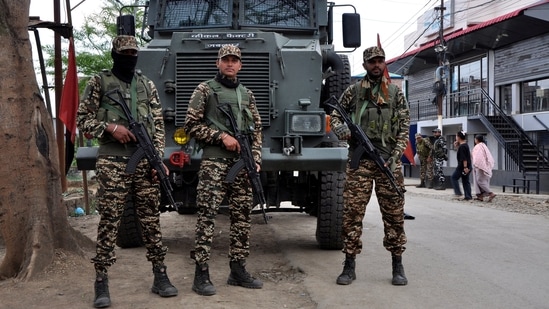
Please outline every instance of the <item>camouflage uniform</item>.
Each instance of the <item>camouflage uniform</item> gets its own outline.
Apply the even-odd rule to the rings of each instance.
[[[102,85],[102,74],[97,74],[90,79],[78,108],[77,116],[79,129],[89,138],[98,138],[100,142],[99,153],[96,164],[99,185],[97,210],[101,217],[98,228],[96,255],[92,260],[95,265],[96,272],[106,274],[108,267],[115,263],[116,258],[114,249],[121,218],[126,203],[129,199],[133,199],[135,210],[140,222],[147,252],[147,260],[151,261],[154,267],[162,266],[168,248],[163,246],[159,218],[159,201],[160,193],[159,185],[152,181],[151,168],[145,158],[138,165],[134,174],[127,174],[125,170],[129,157],[137,147],[133,142],[121,144],[106,131],[109,122],[97,118],[103,96]],[[163,155],[165,142],[164,137],[165,132],[161,106],[155,85],[144,76],[138,76],[147,83],[150,116],[154,125],[154,133],[151,137],[160,156]],[[120,40],[113,47],[128,45],[124,40],[128,38],[132,40],[129,44],[135,44],[135,38],[122,35]],[[132,104],[130,99],[125,101],[128,105]],[[127,84],[120,80],[121,87]]]
[[[239,158],[237,152],[229,151],[222,147],[224,134],[230,134],[209,121],[208,112],[216,109],[215,103],[230,103],[234,104],[237,102],[212,102],[214,92],[207,81],[199,84],[192,94],[184,126],[185,130],[198,141],[203,149],[202,162],[200,166],[197,199],[197,204],[199,209],[196,230],[195,248],[192,254],[197,264],[204,264],[210,259],[211,249],[214,233],[216,215],[223,199],[227,194],[230,214],[230,247],[228,255],[231,261],[245,260],[249,253],[249,237],[251,225],[251,211],[253,207],[253,196],[250,182],[245,169],[238,174],[234,183],[228,183],[224,181],[229,170]],[[246,89],[249,111],[251,112],[253,132],[249,132],[251,136],[253,157],[257,164],[261,163],[262,128],[260,115],[256,107],[255,98],[250,90]],[[234,55],[240,58],[240,50],[229,46],[220,50],[219,59],[227,55]],[[238,92],[239,83],[236,78],[230,88],[224,85],[220,95]],[[215,80],[227,78],[218,73]],[[227,123],[222,118],[219,123]],[[241,114],[245,115],[244,110],[239,110]],[[221,55],[222,50],[229,52]]]
[[[438,180],[439,184],[438,183],[438,188],[445,188],[444,182],[445,184],[445,176],[443,170],[444,161],[448,160],[447,154],[447,150],[445,138],[441,136],[434,140],[433,144],[433,148],[431,156],[434,158],[434,177]]]
[[[351,169],[348,162],[346,172],[346,182],[343,195],[345,203],[343,214],[343,225],[344,247],[342,251],[348,256],[353,257],[362,252],[362,244],[361,238],[362,230],[362,223],[368,203],[372,194],[374,181],[377,198],[383,219],[385,236],[383,242],[385,248],[395,256],[399,256],[404,252],[407,239],[404,230],[404,199],[398,195],[386,177],[370,158],[362,158],[358,169]],[[355,111],[359,111],[364,104],[378,107],[378,111],[392,106],[391,126],[394,134],[389,135],[385,143],[379,138],[371,136],[372,127],[378,120],[378,112],[369,113],[370,119],[361,118],[361,126],[367,134],[376,148],[387,162],[389,158],[397,164],[394,173],[397,185],[405,192],[400,159],[408,141],[410,120],[408,106],[402,91],[395,85],[391,84],[383,77],[381,82],[372,80],[367,74],[362,81],[347,88],[342,95],[339,102],[341,106],[351,114]],[[334,129],[342,124],[342,120],[338,112],[334,110],[331,115],[331,125]],[[390,93],[394,93],[394,96],[386,96],[383,92],[385,88]],[[353,148],[353,141],[351,137],[350,144],[350,158]],[[370,56],[366,54],[372,47],[365,51],[365,62]],[[363,96],[368,93],[371,97]]]
[[[431,154],[433,146],[428,138],[422,138],[419,140],[417,140],[417,134],[416,137],[416,152],[418,155],[420,162],[420,181],[423,183],[427,182],[432,183],[433,177],[434,160],[428,160],[431,158]]]

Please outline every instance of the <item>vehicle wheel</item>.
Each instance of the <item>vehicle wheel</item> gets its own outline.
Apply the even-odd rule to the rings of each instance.
[[[321,249],[337,250],[343,248],[342,228],[343,218],[343,194],[345,179],[345,172],[330,171],[326,172],[321,172],[320,179],[321,183],[319,193],[320,198],[319,203],[319,207],[317,219],[316,239]]]
[[[120,226],[118,232],[118,236],[116,241],[116,245],[122,248],[129,248],[140,247],[144,245],[141,228],[133,202],[127,202],[121,219]]]
[[[336,72],[325,80],[325,84],[323,88],[322,95],[322,102],[328,99],[332,96],[334,96],[339,99],[341,95],[347,88],[351,83],[351,68],[349,60],[347,55],[339,55],[344,65],[344,71]],[[329,114],[331,111],[331,109],[325,108],[326,113]]]

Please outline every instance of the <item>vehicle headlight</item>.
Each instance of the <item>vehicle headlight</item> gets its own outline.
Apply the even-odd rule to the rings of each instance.
[[[179,145],[183,145],[187,144],[190,140],[190,136],[187,133],[183,128],[177,128],[173,136],[173,140]]]
[[[325,113],[322,111],[313,112],[299,111],[286,111],[286,134],[311,135],[324,135],[326,122],[325,118]]]

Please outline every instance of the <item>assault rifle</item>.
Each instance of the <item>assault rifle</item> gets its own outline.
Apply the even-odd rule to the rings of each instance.
[[[134,119],[119,89],[115,89],[103,94],[109,99],[121,106],[124,113],[129,123],[129,129],[136,138],[137,140],[138,149],[131,155],[126,167],[126,173],[131,174],[135,173],[138,164],[145,156],[151,167],[155,170],[161,186],[170,204],[166,209],[167,211],[178,210],[179,204],[174,199],[172,195],[172,187],[165,169],[161,158],[155,148],[152,140],[143,124]],[[116,93],[118,98],[111,96]]]
[[[234,182],[236,177],[240,171],[244,168],[247,170],[247,174],[251,183],[253,193],[257,198],[260,205],[265,223],[268,223],[268,219],[265,210],[266,204],[267,204],[262,185],[260,175],[257,171],[256,163],[253,157],[251,143],[248,135],[245,134],[238,128],[233,111],[229,103],[227,103],[216,107],[227,116],[234,133],[234,137],[238,142],[240,146],[240,159],[231,167],[225,180],[226,182],[230,183]]]
[[[396,180],[393,173],[389,167],[385,166],[385,161],[383,158],[359,125],[353,123],[349,115],[339,104],[336,97],[332,96],[326,101],[323,104],[336,110],[340,115],[349,128],[352,136],[358,144],[354,151],[350,161],[350,167],[354,169],[358,168],[360,159],[362,158],[365,153],[374,161],[379,168],[387,177],[392,185],[399,195],[400,197],[404,197],[403,193],[396,183]],[[335,101],[335,103],[331,105],[330,101]]]

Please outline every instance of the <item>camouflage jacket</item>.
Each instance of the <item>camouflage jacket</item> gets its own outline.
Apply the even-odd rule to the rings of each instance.
[[[339,105],[351,115],[362,109],[363,105],[370,105],[366,108],[372,109],[376,108],[379,112],[363,113],[360,121],[360,125],[373,144],[385,160],[392,157],[399,161],[407,145],[409,138],[410,116],[407,102],[400,88],[393,84],[388,84],[389,95],[385,96],[379,90],[374,99],[366,99],[362,97],[364,93],[372,93],[375,86],[374,82],[370,80],[368,74],[361,82],[350,85],[343,93],[339,100]],[[378,125],[383,111],[389,109],[390,111],[390,126],[389,130],[382,125]],[[343,122],[339,113],[335,109],[331,114],[331,124],[332,128],[342,124]],[[388,83],[384,78],[378,83]],[[383,137],[385,132],[389,132],[389,136]],[[352,148],[353,141],[351,139],[350,143]],[[384,133],[379,132],[383,129]]]
[[[219,157],[232,157],[236,156],[236,152],[230,152],[221,148],[222,142],[221,136],[224,131],[211,123],[207,116],[208,112],[216,109],[215,100],[210,100],[214,93],[213,89],[209,86],[207,81],[198,84],[191,97],[187,113],[185,119],[184,129],[194,138],[203,145],[204,153],[214,153]],[[251,111],[251,115],[253,120],[252,149],[253,156],[256,163],[261,164],[262,130],[261,118],[256,106],[255,98],[251,90],[247,89],[248,101],[247,107]],[[222,91],[239,91],[239,88],[233,89],[225,87]],[[208,148],[217,148],[212,152],[208,151]],[[220,111],[218,117],[224,117]],[[227,102],[231,104],[236,102]]]
[[[106,73],[102,73],[94,76],[89,80],[80,102],[77,113],[77,124],[79,129],[89,138],[97,138],[101,140],[106,140],[110,134],[105,131],[110,121],[104,117],[98,116],[102,108],[102,104],[105,86],[103,80]],[[153,132],[151,138],[157,151],[162,158],[165,145],[165,130],[160,100],[154,83],[143,75],[140,75],[138,80],[142,80],[146,85],[147,92],[145,101],[148,101],[148,114],[146,118],[152,119],[151,123],[154,128],[148,132]],[[115,139],[111,139],[111,142],[100,146],[99,153],[113,155],[130,156],[135,150],[135,145],[118,143]],[[129,87],[127,83],[119,80],[121,91],[124,94]],[[111,121],[113,123],[124,124],[123,119]],[[112,81],[118,79],[113,75],[108,78]],[[141,121],[140,117],[133,115],[136,120]],[[138,94],[139,98],[143,94]]]

